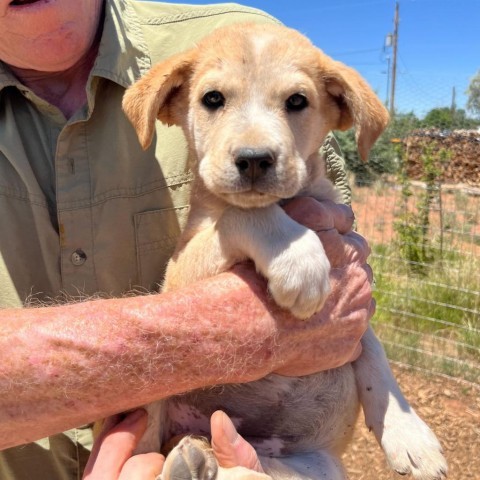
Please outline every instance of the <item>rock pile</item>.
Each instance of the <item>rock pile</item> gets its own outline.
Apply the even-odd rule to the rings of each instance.
[[[440,179],[443,183],[466,184],[475,187],[480,187],[480,130],[458,130],[448,131],[437,129],[418,129],[413,131],[403,139],[406,155],[408,176],[415,180],[424,180],[424,174],[422,156],[429,152],[438,158],[437,165],[441,172]],[[441,162],[442,150],[446,153],[446,159]]]

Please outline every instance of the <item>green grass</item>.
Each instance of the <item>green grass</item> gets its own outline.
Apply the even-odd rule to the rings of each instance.
[[[373,245],[371,263],[375,273],[375,296],[377,303],[377,312],[372,322],[377,333],[384,343],[385,348],[390,359],[464,379],[480,385],[480,260],[470,255],[463,255],[457,252],[447,251],[443,253],[443,257],[425,265],[421,274],[417,274],[406,261],[400,258],[398,247],[391,245]]]

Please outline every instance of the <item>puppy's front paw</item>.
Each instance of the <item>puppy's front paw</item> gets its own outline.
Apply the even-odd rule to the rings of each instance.
[[[271,262],[267,271],[269,289],[274,299],[278,305],[291,311],[294,316],[303,319],[308,318],[321,309],[330,291],[329,273],[330,269],[330,264],[319,239],[313,231],[307,230],[301,237],[293,242]]]
[[[412,411],[397,413],[394,424],[385,424],[381,444],[391,468],[401,475],[412,474],[416,480],[442,480],[446,478],[448,469],[446,461],[442,453],[442,449],[435,435],[425,423]]]
[[[209,443],[204,439],[190,436],[182,439],[180,443],[170,452],[166,459],[161,476],[156,480],[213,480],[217,477],[218,466]]]

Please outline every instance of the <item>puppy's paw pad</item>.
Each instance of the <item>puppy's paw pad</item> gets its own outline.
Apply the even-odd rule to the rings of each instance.
[[[171,452],[166,459],[162,475],[160,480],[212,480],[216,478],[218,466],[211,448],[206,440],[193,437],[185,437]]]

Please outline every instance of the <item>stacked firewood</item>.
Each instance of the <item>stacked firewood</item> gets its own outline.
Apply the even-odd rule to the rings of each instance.
[[[433,155],[436,160],[436,166],[440,172],[439,180],[444,183],[465,184],[476,187],[480,187],[480,130],[458,130],[448,131],[437,129],[416,129],[403,139],[407,164],[407,173],[410,178],[416,180],[425,180],[422,156],[427,155]]]

